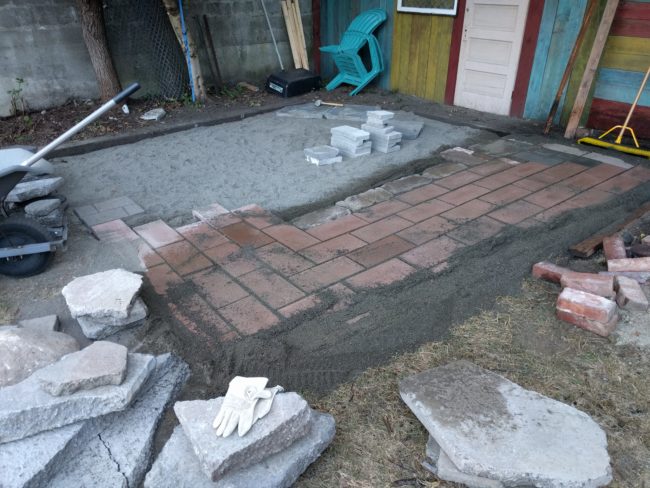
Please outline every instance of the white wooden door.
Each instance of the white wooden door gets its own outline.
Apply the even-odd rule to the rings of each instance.
[[[454,103],[456,105],[491,113],[507,115],[509,113],[518,65],[528,9],[529,0],[467,0],[460,53]]]

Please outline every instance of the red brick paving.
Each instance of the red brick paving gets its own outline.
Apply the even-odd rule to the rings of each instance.
[[[465,170],[444,178],[437,180],[435,184],[451,190],[461,187],[481,178],[481,175],[474,173],[469,170]]]
[[[322,301],[318,295],[313,294],[305,297],[291,304],[279,309],[278,312],[285,317],[288,318],[311,309],[321,304]]]
[[[560,184],[556,184],[545,189],[525,197],[525,201],[544,208],[550,208],[570,198],[576,194],[576,191]]]
[[[421,203],[399,213],[398,215],[412,222],[416,223],[428,219],[441,213],[454,208],[454,205],[435,199]]]
[[[490,190],[473,184],[469,184],[438,197],[438,199],[447,203],[457,206],[490,192]]]
[[[314,264],[294,251],[281,244],[276,242],[257,249],[257,257],[269,266],[286,276],[292,275],[314,266]]]
[[[347,254],[366,245],[366,242],[349,234],[342,235],[300,251],[303,256],[318,264],[332,259],[339,256]]]
[[[497,173],[512,167],[512,165],[502,161],[497,160],[485,163],[471,168],[471,172],[478,174],[482,176],[488,176],[494,173]]]
[[[307,292],[312,292],[340,281],[363,270],[363,267],[346,257],[339,257],[293,276],[291,279],[292,282]]]
[[[322,241],[328,240],[339,235],[355,230],[366,225],[366,221],[350,214],[329,222],[307,229],[307,232],[316,238]]]
[[[243,219],[248,223],[259,229],[263,229],[272,225],[281,223],[281,219],[258,205],[252,204],[233,210],[232,213]]]
[[[398,236],[416,245],[420,245],[455,228],[456,224],[438,216],[435,216],[397,233]]]
[[[202,254],[188,241],[182,241],[157,249],[158,254],[180,275],[186,275],[212,266],[212,262],[207,257]]]
[[[217,308],[222,307],[248,296],[248,292],[235,282],[230,276],[216,268],[202,271],[189,277],[195,284],[200,294],[206,297],[210,304]]]
[[[396,196],[397,199],[408,204],[413,205],[429,200],[445,193],[450,190],[439,186],[435,184],[429,184],[422,187],[415,189],[403,194]]]
[[[346,280],[349,285],[355,289],[366,288],[388,285],[402,280],[414,272],[415,268],[398,259],[392,259],[368,270],[358,274]]]
[[[229,243],[218,246],[204,252],[213,262],[221,267],[231,275],[236,277],[254,270],[261,266],[262,263],[249,253],[235,244]]]
[[[111,221],[96,225],[92,227],[94,233],[100,240],[108,242],[133,241],[141,238],[121,219]]]
[[[228,239],[222,234],[211,226],[204,222],[196,222],[182,227],[177,228],[176,231],[201,250],[206,250],[221,244],[227,243]]]
[[[305,296],[305,294],[293,285],[279,275],[267,269],[260,269],[239,277],[239,281],[243,284],[266,303],[276,309],[287,305]]]
[[[210,339],[216,336],[222,341],[232,340],[239,336],[214,310],[204,299],[197,295],[189,295],[181,298],[175,303],[176,307],[173,309],[174,317],[193,333],[201,335]]]
[[[595,187],[596,189],[605,191],[616,194],[624,193],[634,188],[644,182],[636,176],[630,174],[630,171],[626,172],[614,177]]]
[[[489,203],[479,200],[473,200],[456,207],[449,211],[442,214],[446,219],[461,223],[477,218],[495,208],[495,206]]]
[[[402,202],[398,200],[393,199],[370,206],[354,214],[367,222],[371,223],[394,214],[409,207],[407,203]]]
[[[155,249],[183,240],[183,237],[161,220],[157,220],[134,228],[133,230],[141,236],[151,247]]]
[[[487,216],[483,216],[471,222],[461,226],[448,233],[448,236],[465,244],[469,245],[473,245],[485,239],[495,236],[505,228],[506,225]]]
[[[368,245],[348,255],[349,258],[366,267],[371,267],[405,252],[413,248],[414,245],[401,238],[396,235],[391,235]]]
[[[530,193],[530,191],[520,187],[511,184],[484,195],[479,199],[496,205],[504,205],[524,197]]]
[[[387,236],[395,233],[412,225],[409,221],[397,216],[391,216],[375,222],[353,232],[352,235],[361,239],[366,242],[371,243],[381,239]]]
[[[502,222],[510,224],[516,224],[545,210],[543,208],[526,201],[519,200],[497,210],[489,214],[489,217],[491,217]]]
[[[146,274],[156,293],[161,295],[165,295],[170,287],[183,283],[183,279],[166,264],[162,264],[148,269]]]
[[[421,267],[425,268],[433,266],[447,260],[455,251],[463,246],[463,244],[446,236],[442,236],[429,242],[417,247],[401,256],[403,260],[417,267]]]
[[[242,246],[260,247],[273,242],[274,239],[270,237],[266,234],[252,226],[243,222],[233,224],[223,227],[220,230],[225,236]]]
[[[267,227],[264,232],[291,249],[296,251],[318,244],[320,241],[307,233],[293,226],[284,224]]]
[[[250,296],[219,309],[219,313],[235,327],[241,334],[250,335],[269,328],[277,324],[279,320],[272,311],[267,308],[258,300],[251,296]]]

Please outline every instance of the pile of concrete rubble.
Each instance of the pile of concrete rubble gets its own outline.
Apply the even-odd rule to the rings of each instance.
[[[56,196],[56,190],[62,186],[64,181],[62,177],[45,176],[39,177],[28,175],[21,182],[17,184],[7,196],[6,201],[10,209],[14,210],[18,207],[22,208],[26,215],[50,230],[55,235],[61,235],[65,222],[65,211],[67,204],[64,197]]]

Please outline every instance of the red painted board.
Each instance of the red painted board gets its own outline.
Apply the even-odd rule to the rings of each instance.
[[[650,3],[622,2],[618,9],[609,35],[619,36],[650,38]]]
[[[450,49],[450,53],[444,100],[446,105],[453,105],[457,78],[457,73],[459,61],[460,47],[462,39],[465,9],[466,9],[466,0],[459,0],[458,3],[457,15],[453,22]]]
[[[587,123],[587,127],[601,130],[606,130],[616,125],[622,125],[630,108],[630,104],[605,100],[604,99],[594,98],[592,101],[589,116]],[[629,124],[634,130],[638,138],[650,139],[650,107],[642,106],[637,106]]]
[[[510,111],[510,115],[516,117],[521,117],[523,116],[528,88],[531,74],[544,6],[544,0],[531,0],[527,16],[519,63],[514,87],[512,97],[512,101]]]

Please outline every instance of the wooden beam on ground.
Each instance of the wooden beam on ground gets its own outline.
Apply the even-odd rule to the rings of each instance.
[[[623,230],[645,215],[650,212],[650,201],[640,207],[627,218],[624,222],[606,227],[594,235],[569,248],[571,254],[576,257],[587,258],[594,254],[601,246],[604,238]]]
[[[619,4],[619,0],[607,0],[607,2],[592,48],[576,97],[567,125],[565,132],[564,137],[568,139],[573,139],[581,119],[589,94],[608,36],[613,21]]]

